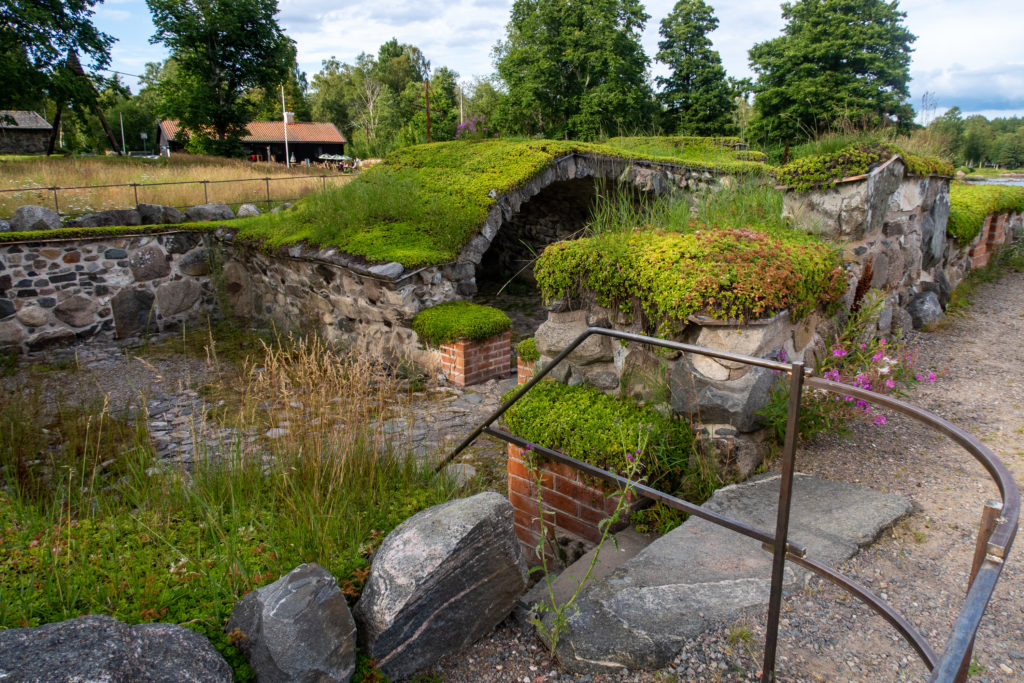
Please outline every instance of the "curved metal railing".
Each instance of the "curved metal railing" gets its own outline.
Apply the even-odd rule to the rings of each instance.
[[[860,599],[889,623],[910,643],[931,673],[930,682],[964,681],[970,661],[974,638],[1016,536],[1020,511],[1020,493],[1012,474],[990,450],[970,434],[934,414],[894,398],[813,376],[803,363],[786,363],[593,326],[583,332],[493,413],[436,466],[440,470],[483,433],[522,447],[528,445],[537,453],[610,483],[625,486],[627,479],[548,448],[528,442],[491,425],[589,337],[599,335],[727,360],[787,373],[790,384],[786,434],[783,448],[781,481],[775,532],[759,529],[641,484],[630,483],[637,494],[761,541],[773,555],[773,561],[761,681],[775,681],[775,664],[785,563],[786,559],[824,578]],[[837,571],[806,556],[806,547],[788,541],[790,508],[801,397],[804,385],[823,391],[851,396],[905,415],[949,437],[977,460],[987,471],[999,489],[1002,503],[986,503],[979,529],[967,597],[940,656],[912,624],[872,592]]]

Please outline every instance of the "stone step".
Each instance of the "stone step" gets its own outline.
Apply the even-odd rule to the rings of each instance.
[[[634,557],[587,587],[575,603],[579,610],[570,616],[567,631],[560,636],[557,655],[564,667],[575,673],[601,673],[626,668],[633,670],[658,669],[668,665],[687,639],[736,620],[746,612],[767,606],[772,559],[759,542],[693,516],[681,526],[643,548]],[[905,498],[853,485],[798,474],[795,478],[791,514],[790,540],[807,546],[808,557],[833,565],[849,558],[876,539],[886,529],[913,510]],[[769,475],[718,490],[704,507],[759,528],[774,531],[779,488],[779,475]],[[785,583],[792,588],[804,575],[787,566]]]
[[[597,561],[586,582],[588,586],[610,574],[639,553],[658,538],[657,534],[642,534],[631,527],[627,527],[609,539],[598,554],[597,548],[592,548],[554,578],[551,583],[551,591],[557,604],[562,605],[570,599],[578,584],[585,575],[596,553]],[[516,616],[522,623],[527,623],[534,605],[541,603],[550,604],[551,598],[548,592],[547,582],[543,577],[530,590],[521,597],[516,609]]]

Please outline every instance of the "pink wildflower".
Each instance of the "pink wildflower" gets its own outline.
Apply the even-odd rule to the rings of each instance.
[[[841,347],[840,347],[833,350],[832,355],[834,357],[841,358],[847,355],[847,351]]]
[[[885,381],[885,386],[890,389],[896,388],[895,387],[895,381],[890,378]]]
[[[874,419],[874,424],[880,426],[886,424],[887,421],[885,415],[877,415]]]

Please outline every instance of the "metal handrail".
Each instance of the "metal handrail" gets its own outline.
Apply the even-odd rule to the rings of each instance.
[[[761,681],[765,683],[775,680],[775,663],[782,594],[784,566],[786,559],[817,574],[860,599],[895,628],[914,649],[931,672],[929,682],[942,683],[965,680],[976,633],[1017,533],[1020,510],[1020,493],[1012,474],[988,448],[968,433],[936,415],[892,397],[812,376],[801,362],[786,363],[604,328],[588,327],[483,422],[437,465],[438,472],[483,433],[522,447],[530,446],[534,452],[613,484],[631,486],[638,494],[760,541],[774,554]],[[751,526],[542,446],[530,443],[503,430],[490,426],[588,338],[599,335],[732,361],[787,373],[791,381],[775,534]],[[815,389],[862,399],[908,416],[948,436],[983,465],[999,489],[1003,504],[986,506],[978,536],[968,594],[940,657],[909,621],[871,591],[828,566],[806,557],[806,547],[788,541],[789,517],[802,391],[804,384]]]

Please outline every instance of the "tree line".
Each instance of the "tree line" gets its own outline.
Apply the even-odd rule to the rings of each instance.
[[[98,117],[122,122],[132,144],[160,118],[178,118],[192,133],[190,151],[231,155],[248,121],[280,119],[282,86],[288,108],[298,119],[335,122],[358,156],[376,156],[398,147],[428,140],[448,140],[467,135],[519,135],[588,140],[626,134],[742,135],[760,148],[775,149],[809,140],[841,123],[865,129],[888,127],[905,134],[914,127],[908,87],[911,47],[916,37],[903,25],[906,16],[892,0],[795,0],[781,5],[785,26],[781,36],[753,45],[748,52],[754,79],[730,79],[708,35],[720,25],[712,7],[702,0],[679,0],[659,24],[660,41],[653,60],[644,51],[639,38],[650,17],[639,0],[515,0],[504,35],[493,47],[494,73],[464,85],[450,67],[434,66],[417,46],[392,40],[346,64],[332,57],[310,78],[297,67],[295,44],[276,23],[277,0],[147,0],[157,32],[150,39],[169,48],[169,59],[146,66],[140,93],[132,95],[117,77],[103,77],[113,39],[91,26],[91,0],[24,0],[0,10],[0,75],[7,86],[0,93],[0,107],[42,109],[52,121],[61,106],[72,114],[65,124],[65,148],[76,150],[108,147]],[[972,117],[961,121],[955,109],[930,124],[951,138],[950,150],[967,161],[1021,163],[1019,126]],[[76,77],[68,62],[78,52],[87,61],[86,78]],[[651,78],[653,62],[660,63],[666,75]]]

